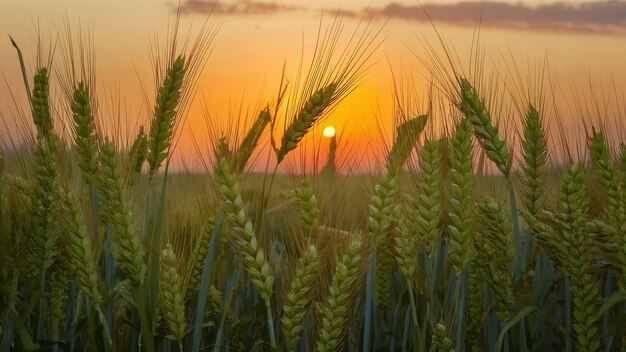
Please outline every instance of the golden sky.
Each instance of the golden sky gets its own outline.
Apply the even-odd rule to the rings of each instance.
[[[9,136],[20,138],[15,128],[16,113],[9,89],[24,107],[26,101],[16,55],[6,35],[14,36],[23,49],[30,72],[34,70],[37,26],[45,43],[54,43],[67,20],[75,33],[89,33],[95,44],[97,84],[101,122],[110,126],[121,120],[121,126],[103,132],[130,139],[149,119],[141,90],[141,81],[146,86],[150,99],[154,99],[153,69],[150,62],[150,42],[157,34],[163,39],[177,3],[165,1],[22,1],[4,0],[0,8],[0,56],[0,73],[6,82],[0,83],[0,113],[3,121],[1,133],[6,141]],[[246,2],[223,1],[208,22],[219,27],[207,65],[197,83],[198,93],[180,130],[180,139],[174,159],[174,166],[186,165],[196,168],[212,149],[207,118],[215,128],[228,130],[230,121],[241,118],[240,110],[250,118],[257,115],[257,108],[275,96],[284,62],[288,80],[295,77],[302,50],[306,59],[312,54],[322,9],[331,12],[338,2],[329,0],[318,1],[296,0]],[[514,59],[525,80],[535,81],[537,69],[547,61],[554,88],[561,93],[556,101],[566,126],[576,126],[584,119],[596,119],[607,110],[609,115],[624,111],[621,106],[595,110],[572,103],[582,100],[571,93],[572,87],[588,99],[591,85],[599,95],[599,101],[612,98],[612,80],[618,92],[617,101],[623,102],[622,86],[626,79],[626,15],[615,15],[616,9],[606,7],[621,5],[626,13],[626,3],[585,2],[584,6],[563,5],[555,6],[546,1],[501,1],[495,6],[484,6],[480,42],[485,52],[485,69],[503,76]],[[390,142],[393,133],[392,72],[420,99],[426,98],[428,73],[415,55],[425,55],[424,40],[440,48],[432,27],[415,12],[416,0],[398,1],[376,0],[343,0],[345,36],[351,34],[363,9],[368,6],[379,15],[373,22],[374,27],[384,26],[381,33],[382,45],[372,56],[369,68],[357,90],[336,109],[316,132],[319,137],[323,125],[335,124],[340,140],[340,158],[347,169],[372,169],[383,148],[383,141]],[[468,65],[477,16],[471,17],[455,0],[423,1],[444,40],[454,48],[463,64]],[[185,33],[190,25],[194,28],[206,18],[206,3],[199,1],[185,3],[180,32]],[[500,119],[520,118],[513,112],[507,112]],[[196,139],[203,152],[199,156],[191,139]],[[256,169],[263,169],[264,163],[261,157]],[[57,51],[55,63],[61,60]],[[263,155],[270,155],[267,147]]]

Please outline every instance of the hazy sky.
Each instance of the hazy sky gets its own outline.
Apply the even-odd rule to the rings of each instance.
[[[577,88],[584,97],[590,81],[608,90],[603,95],[610,96],[610,79],[614,80],[619,90],[626,78],[626,1],[570,1],[556,5],[546,1],[521,1],[500,0],[487,3],[458,5],[454,0],[422,1],[449,46],[453,46],[464,66],[468,64],[475,23],[482,13],[481,43],[485,50],[486,72],[497,67],[502,77],[514,59],[522,73],[537,72],[547,60],[556,87]],[[0,0],[0,73],[8,83],[0,82],[0,109],[3,138],[18,137],[15,108],[9,90],[18,98],[18,104],[25,104],[25,96],[15,52],[5,34],[11,34],[23,48],[31,73],[35,65],[35,24],[39,24],[43,43],[54,43],[68,18],[76,38],[80,32],[95,39],[97,88],[101,108],[99,117],[107,127],[105,134],[132,136],[149,120],[141,90],[141,81],[145,85],[150,99],[154,100],[153,69],[150,63],[149,44],[157,32],[162,38],[173,15],[174,1],[95,1],[91,0],[29,1]],[[226,131],[239,106],[252,117],[257,107],[275,95],[284,62],[288,77],[294,79],[303,45],[305,56],[311,55],[319,23],[319,10],[336,8],[337,1],[284,0],[286,1],[222,1],[209,22],[220,26],[207,67],[198,82],[198,95],[181,133],[181,140],[175,160],[179,166],[182,158],[194,166],[199,159],[191,139],[193,134],[204,153],[212,148],[206,121]],[[328,119],[327,124],[335,124],[345,143],[358,152],[357,162],[370,163],[374,155],[382,150],[382,138],[391,139],[393,120],[391,72],[421,100],[427,95],[427,72],[415,55],[425,56],[424,40],[439,48],[432,28],[425,20],[416,0],[343,0],[345,35],[350,34],[362,9],[369,6],[378,17],[372,25],[379,26],[389,19],[382,31],[383,44],[370,61],[372,65],[358,89]],[[191,22],[198,24],[206,18],[206,8],[213,7],[200,1],[183,2],[186,11],[182,18],[183,33]],[[565,99],[575,100],[571,93],[562,93],[561,119],[580,121],[584,108],[565,104]],[[57,50],[54,73],[61,73],[61,50]],[[507,111],[501,119],[519,118],[514,112]],[[536,75],[531,74],[528,82],[537,82]],[[114,121],[120,120],[123,126],[115,127]],[[570,5],[585,2],[584,6]],[[60,92],[56,98],[62,103]]]

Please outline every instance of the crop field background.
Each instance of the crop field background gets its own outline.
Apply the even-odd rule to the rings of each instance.
[[[520,70],[513,56],[503,68],[486,57],[477,24],[468,57],[461,57],[443,36],[411,51],[427,73],[413,78],[401,68],[389,67],[393,113],[382,115],[379,129],[368,134],[382,137],[369,147],[379,152],[372,159],[338,131],[363,122],[357,119],[332,129],[329,122],[364,81],[382,44],[385,21],[363,16],[347,31],[340,13],[326,15],[317,23],[315,46],[301,57],[295,74],[285,68],[271,94],[261,94],[254,108],[234,107],[227,120],[204,114],[206,138],[185,130],[196,101],[209,102],[197,85],[211,59],[218,28],[211,17],[187,32],[179,26],[185,6],[171,17],[163,37],[149,44],[154,87],[139,85],[146,125],[121,121],[125,104],[112,98],[116,93],[99,88],[93,38],[67,21],[52,41],[39,29],[34,46],[9,38],[12,76],[1,111],[0,206],[0,351],[626,351],[626,118],[620,84],[612,81],[607,91],[597,91],[594,84],[575,88],[564,106],[546,62],[536,70]],[[178,157],[178,147],[196,152],[193,166]],[[415,80],[426,81],[425,91],[415,89]]]

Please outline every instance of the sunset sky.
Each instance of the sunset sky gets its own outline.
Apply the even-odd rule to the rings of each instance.
[[[187,165],[196,169],[211,148],[206,120],[225,130],[240,108],[250,116],[256,115],[258,106],[275,96],[284,62],[288,78],[294,78],[303,48],[305,59],[312,54],[322,10],[329,14],[325,18],[330,22],[339,2],[345,26],[344,35],[350,35],[366,7],[375,16],[372,25],[377,28],[388,20],[381,33],[382,44],[369,61],[372,65],[356,91],[341,104],[317,131],[319,136],[324,125],[334,124],[343,146],[346,168],[369,169],[393,134],[392,72],[422,99],[426,96],[428,73],[415,56],[425,53],[423,43],[428,42],[439,48],[433,27],[425,21],[424,10],[428,13],[446,42],[455,49],[463,65],[468,64],[475,25],[481,20],[481,44],[486,52],[485,67],[510,67],[513,57],[525,79],[536,81],[527,71],[536,72],[547,60],[555,88],[564,92],[557,102],[566,125],[577,125],[584,118],[594,119],[599,116],[581,116],[587,109],[581,99],[572,95],[572,87],[587,98],[591,85],[602,100],[611,99],[613,88],[618,90],[618,102],[623,103],[623,84],[626,80],[626,1],[569,1],[565,2],[502,0],[460,3],[454,0],[423,0],[421,9],[417,0],[353,0],[333,1],[287,0],[221,1],[214,7],[212,1],[182,1],[181,32],[185,33],[191,22],[197,28],[213,10],[209,23],[219,27],[207,65],[197,84],[198,93],[180,133],[181,137],[174,160],[176,167]],[[122,121],[124,127],[115,128],[132,137],[149,119],[141,91],[141,82],[145,83],[152,100],[154,93],[149,47],[155,33],[163,38],[170,20],[174,19],[177,1],[111,1],[69,0],[53,1],[1,0],[0,5],[0,94],[1,136],[17,138],[15,107],[9,89],[23,106],[26,102],[17,58],[7,35],[13,36],[23,49],[30,72],[34,70],[36,27],[38,23],[44,44],[53,42],[67,19],[75,33],[91,31],[95,42],[97,85],[100,107],[100,118],[104,121]],[[610,109],[600,108],[598,114],[617,115],[624,111],[623,105],[612,105]],[[200,157],[191,141],[193,134],[203,152]],[[502,118],[520,118],[512,112]],[[120,134],[110,129],[105,134]],[[264,166],[261,158],[257,170]],[[57,53],[55,63],[62,61]],[[579,101],[580,107],[570,105]]]

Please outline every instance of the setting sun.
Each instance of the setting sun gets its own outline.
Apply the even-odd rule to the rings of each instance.
[[[334,126],[326,126],[323,131],[323,136],[328,137],[334,137],[336,133]]]

